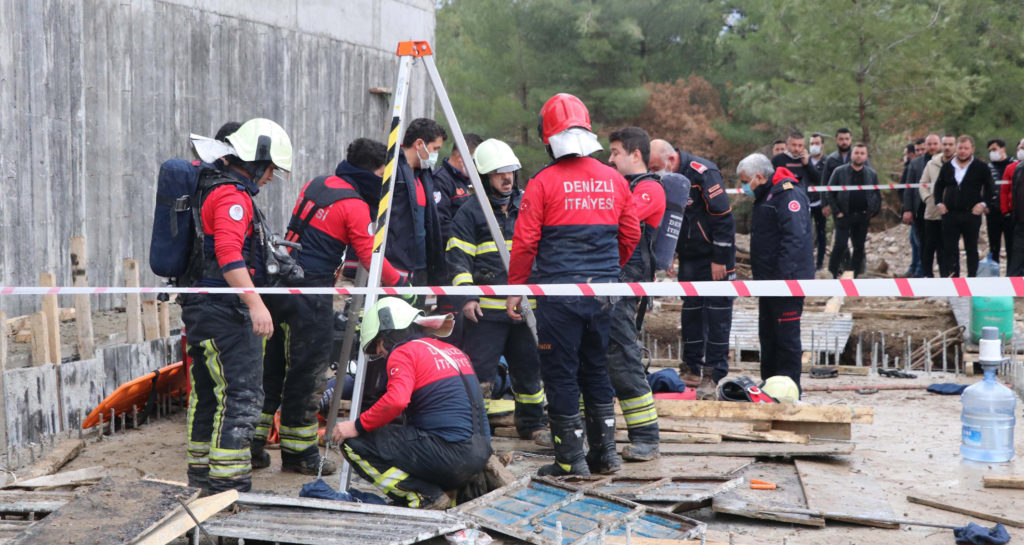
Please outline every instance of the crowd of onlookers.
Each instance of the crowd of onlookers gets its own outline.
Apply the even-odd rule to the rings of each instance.
[[[1016,144],[1015,159],[1008,153],[1005,141],[997,138],[987,141],[988,161],[975,157],[976,145],[971,136],[929,134],[905,146],[899,183],[913,186],[899,190],[903,223],[910,225],[911,263],[903,277],[978,276],[980,263],[987,264],[981,274],[997,275],[1004,248],[1007,276],[1024,276],[1024,175],[1018,175],[1016,166],[1024,157],[1024,138]],[[809,192],[814,228],[817,270],[826,265],[827,217],[834,216],[833,246],[826,268],[835,278],[845,271],[863,274],[865,269],[865,245],[870,219],[881,211],[881,193],[876,189],[851,189],[847,190]],[[852,142],[850,130],[843,128],[835,133],[835,152],[825,155],[823,134],[812,134],[806,149],[803,134],[793,133],[786,139],[772,142],[773,166],[788,168],[806,188],[813,186],[870,186],[879,184],[878,173],[871,167],[867,145]],[[988,257],[980,260],[978,240],[984,217],[988,235]],[[966,275],[962,274],[960,259],[961,241],[966,257]],[[851,168],[837,169],[848,164]]]

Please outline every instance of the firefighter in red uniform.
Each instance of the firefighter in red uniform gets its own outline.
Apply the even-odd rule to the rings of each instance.
[[[509,284],[542,283],[616,283],[623,265],[628,261],[641,236],[628,183],[617,171],[588,156],[602,148],[592,132],[588,109],[576,96],[559,93],[547,101],[541,110],[540,136],[554,161],[536,174],[526,187],[513,240],[509,277]],[[555,463],[539,469],[541,475],[608,473],[619,471],[622,462],[615,450],[613,392],[605,365],[613,301],[609,297],[573,296],[538,298],[537,325],[542,374],[549,401],[548,411],[556,454]],[[522,296],[512,296],[505,301],[508,314],[515,320],[523,319],[518,311]],[[590,451],[585,456],[583,446],[583,423],[578,408],[582,392]]]
[[[651,390],[642,361],[641,347],[637,343],[638,332],[637,313],[640,297],[623,297],[615,303],[612,316],[607,364],[608,372],[626,422],[630,443],[622,450],[622,458],[628,461],[648,461],[659,457],[659,434],[658,417]],[[611,134],[609,138],[611,151],[609,161],[629,182],[635,209],[641,225],[641,240],[623,269],[619,279],[624,282],[650,282],[654,280],[656,265],[654,246],[660,224],[666,208],[666,195],[658,177],[647,170],[650,156],[650,136],[640,127],[626,127]]]
[[[188,375],[192,386],[187,423],[188,484],[210,493],[233,489],[248,491],[251,487],[250,445],[263,396],[261,387],[263,338],[272,335],[273,325],[270,313],[258,293],[244,293],[237,295],[209,294],[184,294],[179,299],[182,309],[182,319],[188,332],[188,352],[193,362]],[[202,255],[198,286],[250,288],[266,284],[264,247],[261,243],[269,234],[261,213],[251,199],[273,176],[275,169],[291,171],[292,151],[289,137],[279,125],[270,120],[257,118],[247,122],[226,138],[234,152],[217,161],[216,168],[204,168],[199,175],[198,192],[202,233]]]
[[[264,448],[276,411],[281,410],[280,433],[282,470],[313,475],[317,474],[321,458],[317,444],[319,398],[324,388],[333,332],[333,295],[277,295],[266,298],[274,318],[275,332],[265,348],[263,382],[265,396],[262,412],[252,445],[253,467],[258,468],[269,467],[270,455]],[[369,207],[361,195],[379,194],[382,187],[381,173],[386,159],[386,149],[382,143],[361,137],[349,145],[345,161],[339,164],[333,176],[320,176],[303,186],[293,211],[286,238],[302,246],[291,254],[304,271],[304,278],[298,282],[288,282],[290,286],[330,287],[335,284],[338,270],[346,254],[359,260],[369,270],[373,244]],[[399,273],[385,259],[382,271],[382,284],[392,286],[402,282]],[[322,474],[332,474],[336,469],[335,464],[325,459]]]
[[[356,420],[339,422],[332,432],[334,440],[342,444],[343,453],[356,472],[394,500],[412,508],[448,508],[452,503],[444,491],[458,489],[477,480],[492,452],[482,395],[469,358],[458,349],[426,334],[446,336],[453,326],[452,315],[428,316],[399,298],[385,297],[366,310],[360,328],[360,344],[372,366],[386,361],[387,392]],[[404,410],[406,424],[392,423]]]

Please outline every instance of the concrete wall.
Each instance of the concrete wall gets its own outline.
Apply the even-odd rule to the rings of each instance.
[[[158,280],[148,270],[148,251],[157,166],[170,156],[189,157],[188,133],[212,135],[223,121],[265,116],[281,123],[291,136],[296,153],[293,176],[287,184],[266,186],[256,200],[282,230],[303,181],[332,171],[350,140],[363,135],[383,139],[390,115],[390,96],[369,94],[370,87],[393,88],[398,66],[394,51],[399,40],[434,38],[433,0],[0,0],[0,243],[0,285],[37,285],[39,272],[56,272],[59,286],[70,284],[69,238],[86,236],[90,285],[122,285],[122,259],[139,259],[143,285],[155,285]],[[433,110],[433,94],[421,69],[412,83],[410,115],[430,115]],[[33,297],[0,297],[0,309],[12,316],[38,310],[40,301]],[[122,299],[104,295],[93,300],[103,308],[123,304]]]

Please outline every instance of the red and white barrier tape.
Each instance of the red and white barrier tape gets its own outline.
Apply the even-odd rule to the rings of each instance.
[[[826,297],[837,296],[874,297],[1024,296],[1024,277],[987,277],[983,278],[924,278],[805,280],[666,282],[584,284],[561,284],[478,286],[474,285],[390,288],[290,287],[237,288],[173,287],[30,287],[0,286],[0,295],[47,295],[164,293],[183,294],[196,293],[207,294],[259,293],[264,294],[367,294],[372,292],[388,295],[472,295],[495,296],[523,295],[536,296],[653,296],[664,297],[687,296],[741,296],[768,297],[791,296]]]
[[[930,184],[912,183],[914,184],[889,184],[867,185],[851,185],[829,186],[811,186],[805,189],[809,192],[834,192],[847,191],[870,190],[885,190],[908,189],[919,188]],[[744,192],[739,188],[725,189],[726,194],[741,194]],[[1010,182],[1004,181],[997,181],[995,185],[1006,185]]]

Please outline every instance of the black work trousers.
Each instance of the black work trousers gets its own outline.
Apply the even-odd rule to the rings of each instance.
[[[683,344],[682,363],[680,368],[684,373],[687,369],[695,375],[701,375],[701,367],[712,367],[712,378],[716,383],[728,374],[728,362],[729,340],[732,322],[733,297],[717,296],[684,297],[681,313],[681,332]],[[679,259],[678,281],[712,281],[710,256],[691,259]]]
[[[212,493],[233,489],[244,492],[251,489],[251,464],[250,445],[263,401],[262,383],[263,340],[253,332],[253,325],[247,308],[236,295],[213,295],[187,294],[179,297],[182,307],[182,318],[187,334],[188,354],[193,360],[189,370],[191,389],[188,412],[186,416],[188,479],[190,485]]]
[[[997,213],[986,214],[987,233],[989,242],[989,252],[996,263],[1000,263],[1000,255],[1003,239],[1005,239],[1005,246],[1008,258],[1012,252],[1013,238],[1013,234],[1014,228],[1011,215],[1005,215]]]
[[[1024,276],[1024,222],[1014,224],[1013,245],[1007,270],[1007,276],[1013,277]]]
[[[918,232],[923,233],[922,242],[922,252],[921,257],[923,277],[933,277],[933,271],[936,265],[940,272],[940,277],[943,269],[943,263],[945,259],[945,254],[943,248],[943,232],[941,220],[924,220],[924,229]]]
[[[479,435],[463,441],[450,442],[438,436],[412,426],[391,424],[346,440],[342,444],[343,454],[357,473],[399,504],[412,508],[427,507],[440,498],[446,491],[460,488],[483,469],[492,452],[488,438]]]
[[[579,414],[579,402],[581,393],[586,406],[613,403],[614,394],[606,367],[606,358],[610,328],[612,301],[604,297],[569,296],[565,297],[539,297],[536,313],[542,376],[548,395],[548,412],[550,416],[571,417]]]
[[[827,244],[826,227],[827,218],[823,214],[821,205],[810,207],[814,227],[816,253],[816,270],[823,267]]]
[[[639,301],[639,297],[623,297],[616,302],[612,310],[610,336],[607,360],[607,368],[611,383],[623,413],[631,441],[642,442],[658,442],[658,417],[654,404],[654,400],[642,361],[641,346],[637,343],[638,331],[636,325],[636,314]]]
[[[761,379],[766,380],[772,376],[780,375],[789,376],[799,387],[802,368],[802,348],[800,326],[804,301],[804,297],[760,297],[759,302],[758,333],[761,350],[760,355]]]
[[[942,218],[942,229],[944,262],[939,262],[943,277],[959,276],[959,242],[962,237],[966,255],[967,269],[967,276],[972,277],[976,276],[979,262],[978,249],[978,241],[981,224],[981,216],[973,214],[969,211],[948,211]]]
[[[475,374],[480,383],[495,383],[500,359],[504,355],[508,364],[509,376],[515,401],[514,423],[521,437],[529,438],[534,431],[546,429],[547,425],[544,411],[545,403],[545,392],[541,381],[540,360],[537,344],[528,325],[504,320],[488,320],[486,315],[475,322],[465,319],[463,332],[462,349],[471,360]]]
[[[834,244],[829,262],[829,270],[836,279],[842,275],[842,257],[848,254],[848,245],[852,244],[853,252],[850,268],[857,277],[865,268],[865,246],[870,217],[866,212],[852,212],[835,218]]]
[[[319,402],[326,383],[326,374],[331,354],[334,321],[333,295],[274,295],[265,298],[275,324],[274,335],[267,341],[264,358],[263,385],[265,396],[260,419],[254,438],[265,442],[277,410],[281,410],[280,435],[282,458],[294,460],[318,456],[317,439]]]

